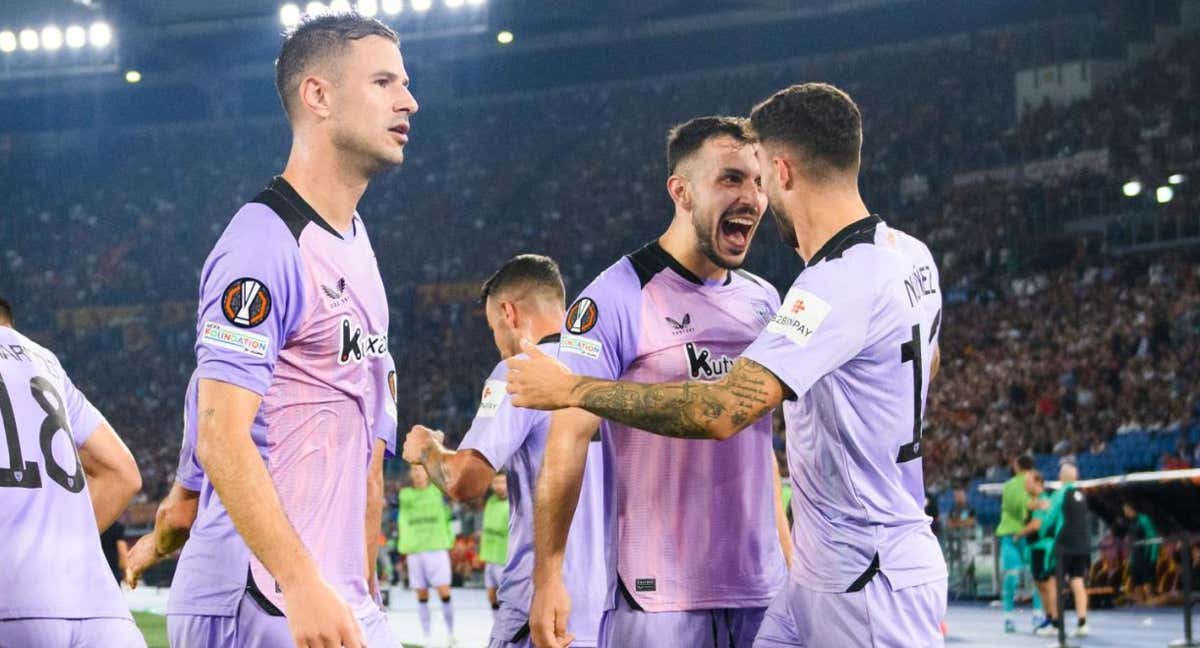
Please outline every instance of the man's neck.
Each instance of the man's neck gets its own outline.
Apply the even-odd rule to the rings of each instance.
[[[677,211],[668,229],[657,241],[665,252],[675,259],[689,271],[703,280],[720,280],[727,277],[728,270],[713,263],[699,247],[690,214]]]
[[[281,175],[312,208],[337,231],[344,233],[350,231],[357,205],[367,187],[368,179],[337,160],[336,155],[320,153],[302,145],[299,140],[295,140],[287,165]]]
[[[851,188],[835,188],[823,193],[817,194],[788,210],[793,216],[793,222],[798,243],[797,252],[807,263],[839,232],[849,225],[871,215],[855,186]]]

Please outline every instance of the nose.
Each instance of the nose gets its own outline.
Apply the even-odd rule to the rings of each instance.
[[[419,105],[415,97],[411,91],[407,86],[401,86],[402,92],[394,110],[397,112],[408,112],[410,115],[419,112]]]

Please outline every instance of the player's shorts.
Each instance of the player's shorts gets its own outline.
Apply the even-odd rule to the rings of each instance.
[[[504,569],[504,565],[499,565],[486,562],[484,570],[484,580],[486,588],[498,588],[500,583],[500,579]]]
[[[1152,583],[1154,579],[1156,567],[1154,561],[1140,550],[1135,549],[1130,556],[1129,565],[1129,572],[1132,586],[1138,586]]]
[[[1046,551],[1043,549],[1032,549],[1031,554],[1030,566],[1034,580],[1038,582],[1044,582],[1055,576],[1053,565],[1048,566],[1046,560]]]
[[[803,647],[808,648],[866,648],[883,647],[928,648],[945,646],[940,625],[945,616],[947,604],[947,581],[943,580],[893,591],[885,576],[878,573],[863,589],[856,592],[817,592],[790,581],[769,608],[753,646],[759,648]]]
[[[638,646],[650,646],[665,648],[691,648],[696,647],[733,648],[750,646],[764,618],[766,608],[731,608],[662,612],[647,612],[634,608],[626,593],[617,593],[615,608],[605,611],[601,621],[598,645],[602,648],[628,648]]]
[[[452,580],[450,556],[448,550],[436,550],[432,551],[410,554],[406,560],[408,571],[410,589],[428,589],[432,587],[450,586]]]
[[[1063,562],[1063,573],[1067,579],[1078,578],[1086,579],[1090,568],[1091,558],[1089,554],[1066,554],[1060,557]]]
[[[1019,570],[1023,569],[1027,566],[1023,549],[1024,542],[1011,536],[1000,536],[1000,547],[1001,567],[1003,571]]]
[[[25,648],[37,646],[51,646],[58,648],[146,648],[146,643],[141,632],[131,619],[114,618],[61,619],[41,618],[0,620],[0,648]]]
[[[295,644],[285,617],[268,614],[249,593],[243,595],[238,607],[237,616],[167,615],[167,629],[171,648],[294,648]],[[383,611],[376,610],[359,621],[369,648],[396,648],[400,645],[391,630]]]

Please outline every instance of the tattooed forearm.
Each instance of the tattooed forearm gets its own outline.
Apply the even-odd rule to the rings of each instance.
[[[781,402],[783,388],[772,373],[752,361],[739,359],[725,379],[714,383],[696,382],[653,384],[618,382],[581,378],[571,392],[582,408],[602,417],[664,436],[679,438],[727,438],[760,418]]]
[[[452,468],[445,460],[448,454],[438,442],[431,442],[421,451],[421,462],[426,469],[431,482],[443,492],[448,492],[449,484],[453,481]]]

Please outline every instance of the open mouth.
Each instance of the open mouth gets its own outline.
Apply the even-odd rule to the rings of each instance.
[[[751,216],[743,214],[737,214],[722,219],[720,226],[721,240],[736,254],[740,254],[748,247],[751,235],[758,220]]]

